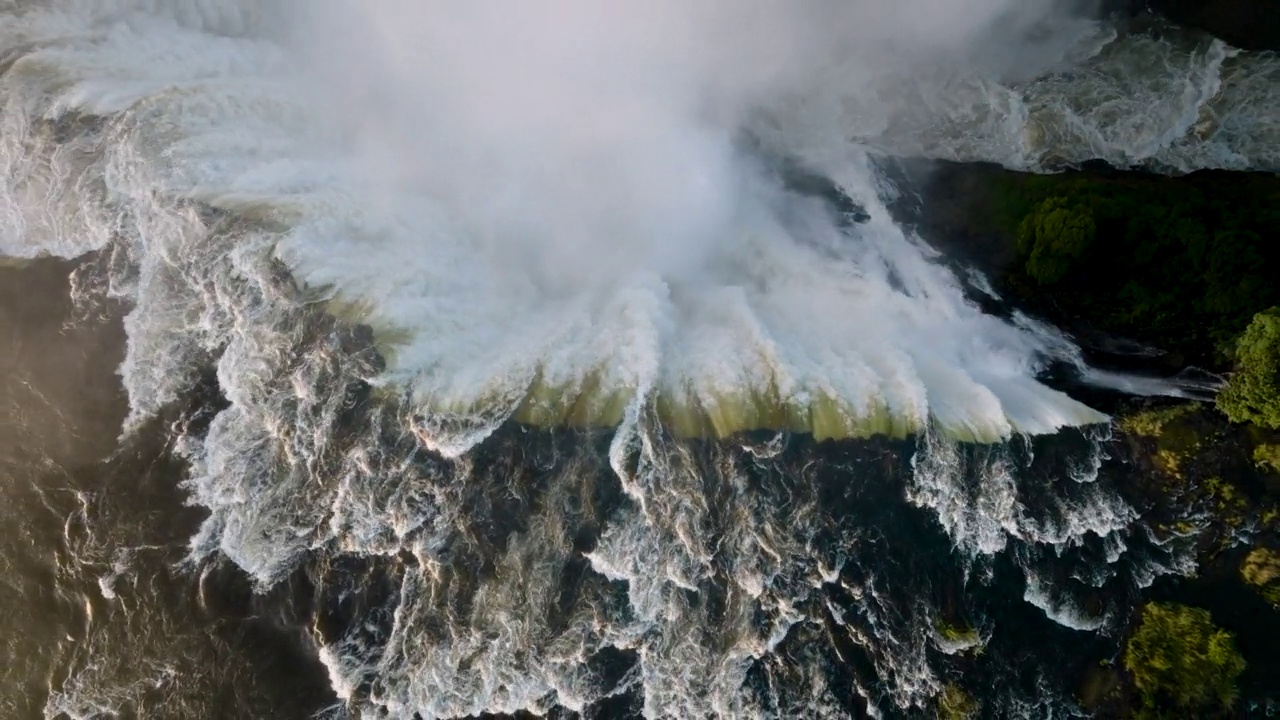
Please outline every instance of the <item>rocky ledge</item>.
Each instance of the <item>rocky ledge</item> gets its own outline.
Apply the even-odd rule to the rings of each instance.
[[[1280,1],[1274,0],[1115,0],[1109,3],[1114,11],[1134,15],[1149,12],[1163,16],[1175,23],[1208,32],[1237,47],[1250,50],[1280,50]]]

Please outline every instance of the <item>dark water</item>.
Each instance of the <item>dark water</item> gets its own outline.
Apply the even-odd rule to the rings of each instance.
[[[452,466],[420,450],[408,452],[413,477],[452,488],[441,504],[459,514],[431,555],[407,552],[374,556],[322,550],[264,595],[224,559],[193,566],[184,559],[205,511],[184,505],[185,465],[172,456],[172,438],[196,434],[222,403],[210,381],[133,436],[116,439],[126,407],[114,373],[123,349],[116,308],[70,302],[69,263],[44,260],[0,270],[0,327],[4,327],[2,561],[3,717],[302,718],[327,709],[336,716],[411,717],[406,706],[433,707],[420,688],[448,687],[455,707],[500,700],[492,689],[465,685],[466,673],[528,672],[535,681],[546,662],[585,679],[588,718],[660,714],[732,698],[727,715],[931,717],[941,688],[962,689],[979,702],[982,717],[1082,717],[1091,714],[1079,701],[1113,687],[1123,631],[1144,597],[1178,599],[1211,608],[1256,662],[1241,680],[1247,698],[1264,699],[1274,692],[1266,645],[1278,637],[1274,615],[1229,576],[1173,582],[1188,566],[1192,546],[1155,538],[1136,517],[1142,502],[1121,448],[1096,433],[1073,432],[995,447],[930,446],[930,439],[826,443],[765,433],[729,444],[666,440],[665,465],[645,493],[652,512],[678,519],[697,501],[697,539],[669,537],[670,547],[624,546],[642,572],[669,573],[680,546],[691,542],[709,552],[688,588],[662,591],[666,621],[645,624],[639,591],[596,569],[610,532],[637,504],[607,460],[609,434],[505,428],[483,444],[463,466]],[[449,647],[478,637],[453,686],[428,681]],[[664,680],[645,675],[691,648],[711,648],[687,657],[687,675]],[[602,633],[568,661],[555,658],[555,645],[584,631]],[[339,668],[345,701],[339,704],[317,652],[322,645]],[[547,555],[543,535],[551,521],[567,546],[563,555]],[[731,673],[724,670],[724,647],[755,647]],[[569,697],[553,691],[536,704],[555,717]],[[631,642],[608,635],[610,628],[642,628]],[[496,603],[512,614],[495,618],[485,607]],[[948,626],[972,637],[954,644]],[[513,621],[527,634],[503,637]]]
[[[361,629],[371,617],[388,617],[400,599],[393,587],[418,568],[414,560],[338,558],[326,564],[318,591],[299,579],[256,597],[238,571],[219,565],[194,568],[182,565],[187,543],[203,512],[183,505],[183,466],[169,455],[167,422],[199,422],[198,412],[174,412],[118,445],[115,437],[127,407],[113,372],[122,352],[122,335],[112,309],[90,318],[69,302],[68,263],[41,261],[0,270],[0,326],[6,328],[3,395],[4,585],[0,586],[4,643],[3,714],[7,717],[93,717],[108,713],[141,717],[305,717],[332,702],[323,670],[313,656],[303,629],[316,602],[315,629],[321,638],[365,632],[373,645],[386,640],[385,629]],[[797,438],[767,461],[740,450],[706,447],[695,450],[709,483],[725,476],[716,463],[741,465],[757,508],[820,507],[823,515],[807,528],[808,542],[835,573],[815,592],[801,592],[803,621],[770,656],[747,670],[746,691],[780,714],[804,713],[796,687],[820,682],[848,702],[839,709],[856,716],[867,709],[856,687],[876,698],[879,675],[912,672],[911,663],[883,642],[921,630],[918,615],[938,612],[957,625],[999,627],[982,656],[934,657],[946,675],[978,691],[989,680],[1030,708],[1055,694],[1056,660],[1105,652],[1107,641],[1060,627],[1018,597],[1023,574],[1013,554],[974,567],[951,547],[931,511],[902,501],[903,484],[914,450],[911,443],[870,442],[818,447]],[[474,550],[476,560],[495,557],[577,455],[599,455],[602,445],[569,435],[530,437],[508,431],[488,443],[471,474],[495,480],[476,487],[520,486],[506,505],[477,501],[476,521],[494,523],[486,534],[494,547]],[[590,553],[605,520],[627,500],[608,466],[598,463],[582,485],[593,493],[576,516],[575,547]],[[636,664],[634,653],[613,650],[592,659],[602,680],[621,681]],[[562,610],[575,605],[591,567],[582,560],[562,569]],[[707,605],[708,620],[726,612],[729,577],[712,578],[696,603]],[[633,691],[596,704],[601,714],[640,710],[644,699]],[[705,486],[715,509],[733,509],[735,488]],[[446,605],[464,603],[478,583],[459,578],[461,590]],[[743,518],[712,518],[710,530],[723,533]],[[602,592],[625,604],[625,587]],[[715,632],[715,622],[690,631]]]
[[[0,267],[0,493],[0,717],[301,718],[333,701],[296,613],[306,611],[306,602],[293,603],[288,586],[257,597],[239,572],[218,563],[196,568],[182,566],[187,544],[205,512],[183,504],[184,465],[170,456],[168,422],[177,421],[178,412],[117,443],[127,405],[114,371],[123,356],[123,334],[114,307],[93,318],[72,307],[68,277],[73,264],[42,259],[23,267]]]
[[[552,716],[613,717],[696,714],[699,708],[729,716],[933,717],[940,693],[960,690],[976,700],[980,717],[1084,717],[1121,679],[1115,670],[1126,631],[1144,599],[1169,599],[1209,608],[1249,658],[1238,715],[1258,716],[1275,697],[1280,621],[1233,572],[1246,548],[1235,546],[1193,580],[1196,538],[1173,539],[1150,528],[1178,520],[1152,505],[1125,447],[1099,428],[991,446],[959,446],[931,438],[815,443],[806,437],[761,433],[721,443],[676,440],[653,429],[656,452],[635,452],[621,477],[609,461],[611,433],[504,427],[462,461],[445,461],[392,432],[372,466],[386,505],[351,509],[353,515],[393,512],[401,501],[425,528],[397,539],[402,551],[369,555],[331,545],[313,550],[283,582],[257,592],[243,572],[221,557],[191,564],[187,548],[208,512],[185,504],[187,467],[173,452],[178,437],[200,437],[224,403],[211,376],[194,384],[177,404],[124,440],[118,437],[127,408],[115,371],[123,355],[120,308],[98,299],[72,303],[71,263],[41,260],[0,269],[2,524],[0,606],[0,718],[124,717],[249,718],[463,716],[467,709],[533,706]],[[366,393],[343,421],[358,427],[377,414]],[[619,535],[642,515],[644,535]]]

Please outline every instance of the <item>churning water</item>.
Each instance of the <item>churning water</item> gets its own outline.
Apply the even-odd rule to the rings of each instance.
[[[1163,573],[1191,571],[1186,539],[1155,537],[1121,498],[1104,468],[1107,418],[1038,379],[1054,362],[1077,366],[1084,381],[1122,382],[1084,368],[1068,338],[1028,318],[985,315],[929,247],[887,212],[897,190],[878,167],[886,156],[987,160],[1034,171],[1091,158],[1172,171],[1280,166],[1280,61],[1174,32],[1133,34],[1063,13],[1052,1],[865,2],[633,3],[602,9],[584,0],[529,5],[357,0],[0,0],[0,252],[11,258],[92,256],[72,277],[80,310],[122,300],[126,348],[118,369],[127,399],[120,456],[149,434],[164,436],[188,467],[163,481],[203,510],[178,570],[171,537],[148,546],[128,532],[96,536],[94,554],[115,553],[73,622],[64,639],[9,645],[10,661],[50,642],[71,644],[79,659],[11,664],[4,689],[50,716],[165,712],[165,688],[190,674],[211,688],[186,714],[285,712],[214,700],[245,684],[243,667],[193,670],[191,658],[245,652],[241,645],[193,631],[188,650],[146,640],[147,611],[180,625],[202,623],[179,577],[230,560],[277,606],[304,617],[340,715],[445,717],[558,708],[681,717],[894,714],[930,708],[948,681],[979,687],[993,713],[1074,713],[1051,658],[1031,638],[1105,637],[1136,591]],[[152,551],[173,578],[143,597],[116,588],[148,583],[134,558]],[[150,610],[115,610],[116,636],[85,629],[103,610],[132,603]],[[16,583],[50,583],[40,572],[6,571]],[[3,492],[40,494],[43,475]],[[281,590],[303,582],[311,600]],[[55,544],[75,553],[70,529]],[[796,178],[822,178],[819,193]]]

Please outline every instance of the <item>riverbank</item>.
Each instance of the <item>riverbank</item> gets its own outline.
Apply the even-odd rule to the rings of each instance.
[[[1086,347],[1105,352],[1144,355],[1169,369],[1192,364],[1214,371],[1229,371],[1231,346],[1255,314],[1280,302],[1280,289],[1273,281],[1280,269],[1269,251],[1273,228],[1280,225],[1280,177],[1269,173],[1202,171],[1175,177],[1113,169],[1100,164],[1052,175],[1023,174],[987,164],[921,163],[907,170],[920,183],[922,204],[929,212],[920,219],[920,233],[952,262],[977,267],[1008,302],[1038,315],[1077,336]]]

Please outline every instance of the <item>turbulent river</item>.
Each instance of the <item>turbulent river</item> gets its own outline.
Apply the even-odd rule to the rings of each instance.
[[[1109,420],[1070,388],[1177,394],[1178,389],[1089,369],[1069,337],[1028,316],[980,310],[981,277],[958,277],[891,207],[913,188],[890,169],[898,158],[993,162],[1038,173],[1093,159],[1160,172],[1280,168],[1280,59],[1160,25],[1142,28],[1071,15],[1053,2],[874,2],[630,3],[605,11],[584,0],[557,0],[521,10],[486,0],[459,7],[434,0],[0,0],[0,320],[5,334],[0,429],[0,715],[7,717],[459,717],[490,713],[758,717],[929,716],[956,687],[978,698],[988,717],[1085,717],[1062,670],[1114,652],[1123,620],[1157,577],[1194,572],[1193,538],[1156,534],[1118,490],[1127,468],[1111,458]]]

